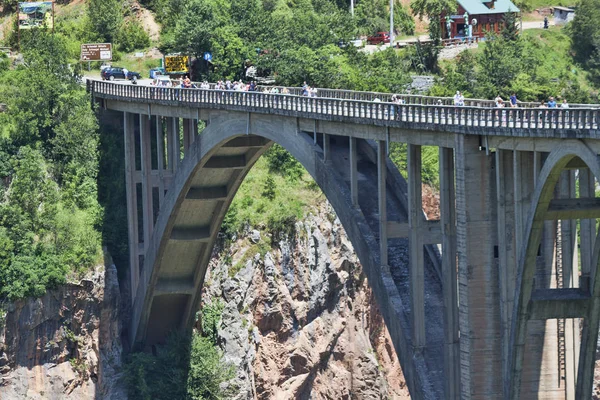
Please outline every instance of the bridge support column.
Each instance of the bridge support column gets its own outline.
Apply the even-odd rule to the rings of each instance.
[[[513,155],[511,151],[498,149],[495,155],[497,198],[498,263],[500,290],[500,304],[503,338],[503,353],[504,363],[503,368],[504,372],[503,377],[507,376],[512,313],[514,302],[516,260],[517,256],[516,244],[514,238],[515,223],[514,202],[514,168]]]
[[[502,370],[502,332],[500,320],[498,272],[494,258],[494,247],[496,235],[495,217],[492,206],[495,197],[491,171],[492,159],[479,149],[479,138],[474,136],[455,135],[456,163],[457,260],[458,264],[460,306],[459,313],[461,365],[461,399],[503,399]]]
[[[140,150],[141,164],[142,186],[143,231],[144,252],[148,249],[154,225],[153,212],[152,179],[151,174],[152,163],[151,150],[151,133],[150,116],[142,114],[139,115],[140,135]]]
[[[178,165],[180,161],[180,147],[179,124],[179,119],[174,117],[166,117],[168,147],[169,169],[173,174],[177,171]]]
[[[410,272],[411,303],[412,321],[412,344],[416,351],[421,351],[426,345],[425,327],[424,294],[424,257],[422,231],[421,228],[423,224],[422,194],[421,163],[421,146],[408,144],[408,179],[409,215],[409,242]]]
[[[155,119],[156,141],[157,158],[158,180],[159,208],[161,204],[162,205],[165,192],[164,177],[164,142],[163,119],[161,116],[156,116]]]
[[[385,141],[378,141],[377,163],[378,173],[378,201],[380,245],[380,263],[383,267],[388,265],[388,245],[387,222],[387,206],[386,202],[387,198],[386,181],[387,180],[386,145]]]
[[[125,164],[126,195],[127,199],[128,233],[129,255],[131,291],[131,302],[135,300],[137,288],[139,281],[139,258],[140,254],[138,240],[139,235],[138,230],[138,219],[137,186],[135,176],[136,168],[135,141],[135,114],[124,112],[124,142]]]
[[[184,154],[184,158],[189,152],[189,148],[193,142],[194,141],[192,120],[190,119],[183,119],[183,136]]]
[[[456,265],[456,231],[454,165],[453,148],[439,148],[440,172],[440,198],[442,241],[442,281],[444,304],[444,318],[445,340],[444,370],[446,399],[451,400],[460,400],[460,364],[458,298],[458,285]]]
[[[561,220],[562,264],[563,288],[574,288],[579,287],[579,270],[576,222],[575,220]],[[568,400],[575,399],[576,380],[579,361],[580,336],[579,319],[564,319],[564,328],[565,364],[565,381]],[[575,198],[575,171],[563,171],[558,184],[559,190],[559,198]]]
[[[358,181],[357,174],[358,176],[357,165],[357,145],[355,137],[349,137],[349,152],[350,174],[350,178],[351,198],[353,207],[358,207]]]
[[[560,379],[559,354],[559,338],[556,320],[532,320],[527,321],[527,328],[528,336],[525,343],[525,356],[523,360],[520,394],[522,399],[536,397],[552,399],[565,399],[564,384]],[[514,234],[507,230],[508,237],[512,236],[514,252],[510,256],[511,264],[507,264],[507,282],[509,289],[507,300],[509,312],[507,322],[512,325],[512,320],[517,266],[516,261],[522,248],[526,242],[526,226],[531,208],[531,204],[542,160],[539,154],[531,151],[513,151],[512,166],[513,189],[512,193],[514,208],[512,215],[515,221],[512,227]],[[553,244],[555,233],[551,225],[547,229],[552,236],[542,235],[551,241],[552,245],[541,244],[536,258],[535,273],[535,288],[541,289],[556,287],[554,263],[543,253],[548,250],[552,256],[554,252]],[[507,193],[512,189],[508,186],[498,188],[499,193],[503,190]],[[508,170],[501,171],[496,172],[510,177]],[[504,341],[507,351],[512,343]],[[506,333],[510,333],[510,324]],[[507,206],[508,214],[512,211]],[[509,377],[507,369],[505,378]],[[502,268],[500,268],[502,281]],[[509,362],[507,357],[504,362]],[[499,243],[503,240],[499,237]]]
[[[581,275],[580,286],[589,289],[592,267],[593,252],[596,234],[596,219],[584,219],[580,221],[580,233],[581,243],[580,247],[581,261]],[[595,179],[589,168],[579,169],[579,182],[580,198],[591,198],[595,197]]]
[[[324,162],[328,162],[330,158],[330,135],[325,133],[323,133],[323,154]]]

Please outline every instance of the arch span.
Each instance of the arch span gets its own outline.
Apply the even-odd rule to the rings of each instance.
[[[584,214],[580,213],[579,206],[576,201],[562,204],[562,211],[556,214],[556,208],[553,204],[554,191],[562,172],[571,165],[589,169],[593,176],[600,179],[600,162],[596,153],[581,141],[573,140],[564,142],[550,153],[543,166],[535,190],[525,232],[526,241],[522,245],[519,260],[511,336],[511,345],[510,374],[506,383],[506,392],[510,399],[518,399],[520,395],[521,377],[527,332],[527,323],[530,319],[583,318],[584,324],[578,369],[576,399],[591,398],[595,356],[595,346],[598,336],[600,305],[600,237],[597,233],[591,266],[591,281],[589,287],[558,289],[534,289],[534,280],[536,269],[536,257],[542,236],[544,221],[550,219],[584,219]],[[590,218],[589,213],[585,218]]]
[[[193,322],[194,314],[199,305],[201,288],[212,248],[225,213],[244,177],[256,161],[274,141],[285,148],[302,164],[315,180],[331,203],[347,233],[363,266],[392,339],[411,393],[414,398],[434,399],[443,397],[443,335],[441,326],[443,307],[441,286],[433,265],[429,262],[426,273],[426,298],[428,342],[426,349],[415,351],[411,346],[408,292],[408,257],[405,238],[390,240],[390,268],[381,268],[379,258],[378,227],[372,224],[377,215],[375,211],[365,215],[360,208],[353,207],[348,183],[339,164],[343,162],[345,138],[337,138],[331,145],[332,160],[325,162],[320,148],[314,145],[312,137],[299,131],[293,119],[270,115],[249,117],[245,112],[218,113],[190,147],[174,178],[161,206],[138,285],[129,334],[133,342],[150,344],[159,340],[171,328],[189,328]],[[391,180],[400,175],[396,172],[388,175],[388,214],[399,219],[407,218]],[[376,166],[361,165],[361,189],[369,193],[364,201],[377,201],[369,187],[369,177],[376,173]],[[403,252],[393,249],[404,248]]]

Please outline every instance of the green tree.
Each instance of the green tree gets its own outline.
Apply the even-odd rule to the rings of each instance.
[[[509,12],[505,13],[502,20],[503,26],[501,33],[501,35],[505,40],[510,41],[517,41],[519,37],[519,28],[517,25],[517,14],[509,11]]]
[[[205,52],[211,50],[211,43],[215,30],[220,24],[218,20],[219,11],[216,4],[210,0],[188,0],[185,4],[180,18],[177,21],[170,43],[164,43],[166,50],[183,52],[199,58]]]
[[[430,21],[430,36],[435,40],[439,40],[441,33],[439,29],[440,20],[440,16],[444,14],[449,15],[457,9],[457,4],[456,0],[411,0],[411,7],[413,14],[421,19],[427,17]]]
[[[88,7],[88,15],[92,31],[97,35],[98,39],[108,42],[113,42],[116,38],[119,30],[123,22],[123,3],[118,0],[90,0]]]
[[[600,81],[600,24],[597,22],[600,21],[600,0],[582,0],[580,3],[574,18],[569,27],[572,41],[572,48],[575,53],[575,58],[589,69],[590,69],[595,78]]]
[[[222,387],[222,383],[226,382],[234,377],[235,371],[233,367],[226,363],[222,362],[222,353],[213,344],[210,339],[203,337],[199,335],[195,335],[192,340],[192,344],[190,360],[190,366],[187,384],[189,398],[193,400],[223,400],[229,398],[230,393]]]
[[[275,199],[276,195],[276,186],[275,181],[271,175],[269,175],[266,180],[264,184],[262,195],[264,197],[271,201]]]

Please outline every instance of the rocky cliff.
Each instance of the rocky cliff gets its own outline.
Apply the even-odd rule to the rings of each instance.
[[[410,399],[401,370],[385,325],[375,306],[373,297],[350,242],[329,204],[325,203],[317,211],[295,226],[295,235],[274,237],[261,230],[249,228],[246,233],[226,246],[227,250],[212,259],[203,297],[204,302],[224,301],[224,311],[218,335],[226,360],[237,367],[237,376],[232,383],[240,388],[237,399]]]
[[[274,237],[258,226],[226,244],[226,250],[216,249],[205,282],[205,302],[221,301],[225,308],[218,334],[227,361],[235,365],[238,376],[230,383],[238,388],[236,399],[406,399],[410,398],[384,322],[378,312],[366,278],[339,221],[328,204],[324,203],[313,214],[296,224],[293,235]],[[82,280],[48,292],[41,298],[18,301],[10,306],[7,314],[0,318],[0,399],[126,399],[120,377],[122,354],[119,313],[121,307],[116,270],[109,262],[109,267],[98,267]]]
[[[126,398],[119,383],[122,348],[121,349],[119,311],[120,305],[119,286],[115,266],[107,262],[108,267],[100,266],[89,273],[80,282],[67,284],[55,290],[49,291],[42,298],[21,300],[9,305],[7,313],[0,316],[0,399],[7,399],[113,399],[117,400]]]

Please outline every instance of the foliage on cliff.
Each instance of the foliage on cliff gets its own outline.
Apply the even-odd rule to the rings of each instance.
[[[553,27],[548,30],[537,29],[527,30],[520,35],[513,35],[506,31],[499,35],[492,35],[478,50],[466,50],[461,53],[457,61],[447,63],[442,74],[443,79],[438,82],[430,92],[435,95],[452,96],[458,89],[467,97],[492,99],[499,95],[506,99],[514,92],[521,101],[538,101],[547,100],[549,96],[562,96],[572,103],[581,103],[598,101],[595,89],[587,74],[570,51],[570,41],[568,30]]]
[[[65,281],[68,273],[84,269],[99,259],[100,239],[97,229],[102,220],[102,211],[97,202],[98,144],[97,122],[88,97],[78,84],[74,73],[68,63],[66,46],[60,36],[54,36],[42,30],[23,33],[21,40],[24,64],[9,70],[7,63],[0,67],[0,103],[6,104],[7,111],[0,114],[0,300],[42,295],[48,288]]]
[[[216,329],[220,322],[223,309],[222,304],[216,300],[202,308],[202,319],[203,333],[194,332],[191,338],[174,333],[168,337],[165,345],[156,346],[156,356],[143,352],[131,354],[125,368],[125,378],[128,388],[129,400],[225,400],[234,388],[225,389],[220,385],[233,377],[234,371],[231,366],[223,361],[222,352],[218,347]]]
[[[592,79],[598,84],[600,84],[600,26],[598,22],[600,18],[600,0],[582,0],[569,27],[572,41],[572,49],[575,53],[576,59],[584,65],[591,73]]]

